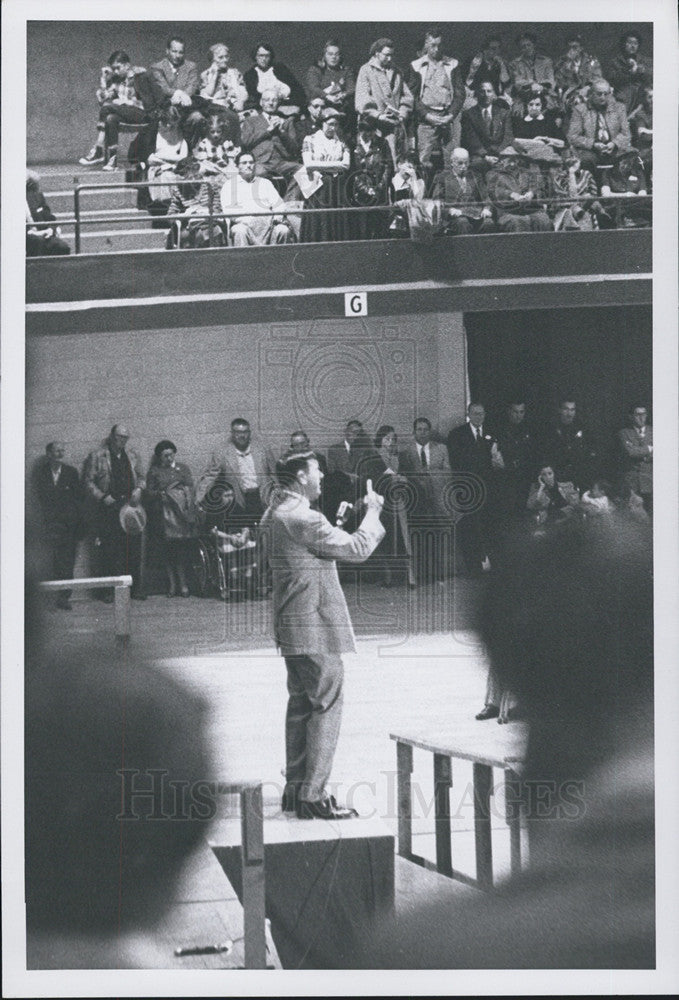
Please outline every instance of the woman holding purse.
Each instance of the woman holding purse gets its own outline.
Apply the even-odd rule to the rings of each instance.
[[[188,466],[176,461],[176,445],[170,440],[161,440],[154,449],[154,457],[148,472],[146,490],[153,504],[154,519],[163,545],[163,558],[168,579],[168,597],[175,597],[178,591],[182,597],[188,597],[187,570],[189,559],[189,541],[197,536],[197,515],[192,474]]]

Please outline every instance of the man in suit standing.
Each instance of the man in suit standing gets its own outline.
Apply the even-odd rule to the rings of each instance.
[[[334,560],[361,563],[369,557],[386,533],[379,519],[383,498],[374,493],[369,482],[365,499],[366,513],[353,535],[331,525],[321,512],[310,507],[320,496],[323,475],[313,452],[289,455],[279,461],[276,472],[282,490],[274,495],[260,526],[266,537],[273,578],[273,606],[275,638],[286,663],[289,699],[286,716],[286,785],[282,801],[283,811],[295,811],[299,818],[337,820],[357,815],[355,810],[339,805],[326,791],[339,734],[343,694],[343,666],[341,653],[355,651],[354,635]]]
[[[77,470],[63,461],[66,451],[65,444],[56,440],[46,445],[46,457],[36,470],[35,487],[43,518],[47,542],[50,549],[52,580],[68,580],[73,578],[76,550],[77,533],[81,523],[84,494]],[[56,605],[63,610],[71,610],[70,591],[63,590],[58,593]]]
[[[558,480],[572,482],[580,492],[589,487],[594,470],[596,453],[590,433],[578,419],[576,402],[570,397],[565,397],[560,400],[557,420],[548,430],[542,445],[543,454],[548,457],[552,464]]]
[[[511,124],[511,112],[504,101],[498,101],[493,84],[489,81],[482,81],[476,91],[477,104],[462,113],[462,146],[470,152],[472,170],[484,174],[498,164],[500,151],[513,143],[513,134]]]
[[[409,516],[409,523],[412,529],[412,549],[417,575],[421,578],[432,574],[436,582],[443,582],[448,562],[448,554],[445,542],[445,535],[450,525],[451,511],[446,501],[446,490],[451,480],[449,464],[445,446],[432,440],[432,426],[427,417],[419,417],[413,422],[414,439],[403,451],[399,457],[400,469],[414,488],[416,499],[414,508]],[[425,537],[430,533],[433,535],[434,549],[432,553]]]
[[[204,123],[203,117],[197,106],[202,99],[197,99],[200,82],[196,63],[185,59],[185,43],[183,38],[176,36],[168,39],[165,58],[151,65],[148,75],[157,105],[161,108],[179,107],[182,117],[182,129],[191,147],[197,142]]]
[[[648,513],[652,513],[653,491],[653,428],[647,422],[648,417],[647,410],[643,405],[635,405],[630,410],[630,426],[619,431],[618,438],[624,458],[624,480],[643,500],[644,506]]]
[[[476,402],[469,404],[466,422],[453,429],[448,436],[448,451],[453,475],[457,472],[469,474],[472,479],[467,492],[478,500],[460,521],[460,542],[464,559],[469,573],[474,574],[490,570],[490,543],[492,491],[494,485],[492,481],[493,470],[501,466],[497,443],[485,428],[485,408],[481,403]]]
[[[242,511],[242,524],[255,529],[267,505],[275,471],[275,457],[269,447],[252,439],[250,423],[245,419],[237,416],[231,423],[231,437],[222,452],[213,453],[209,465],[198,481],[196,493],[197,501],[207,510],[217,511],[221,502],[221,493],[226,483],[233,488],[235,503]]]

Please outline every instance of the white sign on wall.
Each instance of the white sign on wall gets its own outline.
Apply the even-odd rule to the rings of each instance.
[[[368,316],[367,293],[363,292],[351,292],[345,294],[345,316],[349,317],[364,316]]]

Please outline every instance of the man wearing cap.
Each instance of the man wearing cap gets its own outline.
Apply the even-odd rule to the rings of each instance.
[[[488,173],[486,180],[489,198],[497,210],[497,222],[501,232],[551,231],[553,227],[544,205],[539,200],[542,195],[543,181],[538,167],[530,164],[512,145],[501,151],[498,165]]]
[[[487,80],[480,83],[476,91],[477,104],[462,113],[462,134],[461,145],[470,153],[472,169],[484,174],[498,163],[499,152],[513,141],[510,110],[504,101],[498,101],[494,86]]]
[[[370,482],[364,499],[365,513],[357,530],[352,534],[331,525],[321,512],[310,507],[320,496],[323,476],[313,452],[289,455],[276,465],[280,491],[276,491],[260,525],[265,536],[273,578],[273,611],[276,642],[286,662],[288,699],[285,728],[286,762],[286,784],[282,801],[283,811],[295,811],[301,819],[342,820],[358,815],[353,809],[338,804],[327,790],[339,733],[343,698],[343,653],[356,651],[353,631],[335,560],[357,563],[365,562],[386,534],[379,518],[383,499],[373,491]]]
[[[104,445],[90,453],[85,465],[84,480],[86,490],[96,503],[97,521],[97,532],[101,545],[101,571],[104,576],[132,575],[133,581],[131,597],[143,601],[146,596],[142,589],[141,567],[142,529],[128,532],[122,526],[120,516],[123,509],[141,507],[141,498],[145,483],[140,457],[132,448],[128,448],[129,431],[123,424],[114,424]],[[137,530],[146,522],[143,507],[135,520]],[[108,603],[112,602],[113,596],[108,589],[102,597]]]
[[[43,518],[46,538],[51,558],[51,578],[57,580],[68,580],[73,578],[76,550],[77,533],[81,523],[84,494],[77,470],[63,461],[66,451],[65,443],[58,441],[47,444],[45,459],[36,469],[35,487]],[[70,591],[63,590],[58,593],[56,605],[63,610],[71,610]]]
[[[497,229],[492,218],[492,211],[487,202],[482,180],[469,172],[470,157],[468,151],[462,148],[457,148],[452,151],[450,162],[450,168],[438,173],[434,179],[431,198],[444,200],[447,204],[446,211],[448,217],[446,231],[448,235],[461,235],[493,232]]]

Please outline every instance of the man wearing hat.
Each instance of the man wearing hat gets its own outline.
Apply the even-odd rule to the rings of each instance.
[[[86,462],[84,476],[85,488],[96,504],[97,532],[101,545],[101,571],[103,576],[133,575],[132,598],[145,600],[141,578],[141,546],[146,517],[140,501],[145,484],[140,457],[133,449],[127,447],[129,432],[123,424],[114,424],[104,445],[90,453]],[[112,602],[113,596],[108,589],[102,597],[108,603]]]
[[[509,145],[501,151],[498,166],[489,172],[486,179],[488,194],[497,211],[497,222],[501,232],[552,231],[553,227],[544,205],[539,200],[542,195],[543,181],[538,167],[529,163],[513,146]]]

